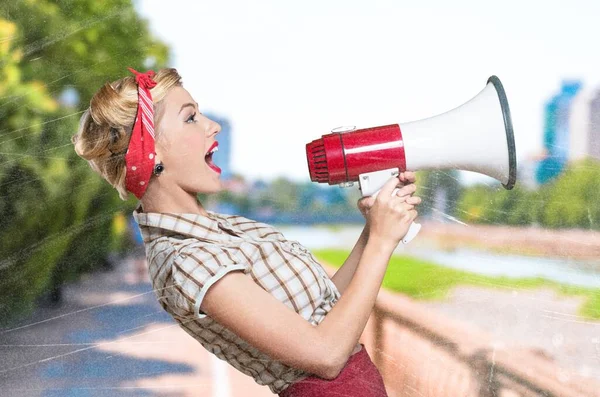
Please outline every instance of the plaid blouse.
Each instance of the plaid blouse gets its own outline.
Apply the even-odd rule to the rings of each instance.
[[[152,284],[160,304],[179,324],[185,331],[201,343],[206,349],[242,372],[254,378],[258,384],[267,386],[277,395],[291,384],[312,374],[288,366],[267,356],[215,321],[200,310],[202,300],[210,286],[231,271],[242,271],[267,292],[315,326],[321,322],[340,297],[340,293],[325,271],[309,251],[296,241],[287,240],[284,235],[269,225],[238,216],[226,215],[208,211],[208,217],[196,214],[178,213],[143,213],[140,202],[133,213],[143,236]]]

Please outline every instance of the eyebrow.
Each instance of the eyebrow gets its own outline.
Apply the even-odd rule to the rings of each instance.
[[[180,114],[182,110],[186,107],[193,107],[198,106],[198,105],[197,101],[195,104],[190,102],[191,103],[186,103],[182,105],[179,112],[177,113]]]

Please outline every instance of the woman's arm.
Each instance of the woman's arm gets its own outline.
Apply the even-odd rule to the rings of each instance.
[[[365,225],[359,238],[353,248],[350,254],[343,264],[335,273],[331,278],[334,283],[341,294],[343,294],[355,273],[359,261],[363,253],[369,237],[369,226]]]
[[[247,276],[238,272],[229,273],[209,288],[201,303],[200,309],[222,325],[267,355],[286,364],[315,374],[326,379],[333,379],[340,373],[359,339],[370,315],[384,276],[388,261],[393,250],[417,215],[416,211],[400,199],[390,197],[377,197],[378,204],[374,205],[370,215],[372,220],[370,236],[356,267],[355,275],[347,286],[346,291],[319,325],[315,327],[257,285]],[[390,196],[397,180],[390,182],[381,190]]]
[[[376,299],[394,243],[390,243],[387,239],[371,238],[366,247],[357,267],[357,273],[350,283],[345,293],[338,301],[319,325],[315,327],[260,287],[249,277],[240,272],[231,272],[210,287],[201,303],[200,309],[216,321],[268,356],[287,365],[316,375],[325,379],[334,379],[341,372],[363,331]]]

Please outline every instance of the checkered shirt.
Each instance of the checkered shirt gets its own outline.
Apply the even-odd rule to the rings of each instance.
[[[325,271],[309,251],[296,241],[287,240],[282,233],[269,225],[238,216],[226,215],[207,210],[208,217],[196,214],[176,213],[143,213],[140,202],[133,213],[143,236],[152,284],[160,304],[179,324],[184,330],[202,344],[207,350],[247,375],[253,377],[258,384],[268,386],[274,394],[278,394],[293,383],[311,374],[276,361],[249,344],[200,310],[202,300],[210,286],[231,271],[241,271],[275,298],[315,326],[321,322],[340,297],[340,293]]]

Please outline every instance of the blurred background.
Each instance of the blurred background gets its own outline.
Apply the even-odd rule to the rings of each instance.
[[[514,125],[518,168],[516,188],[508,191],[491,178],[463,171],[418,172],[422,232],[411,244],[398,247],[383,285],[392,298],[379,305],[363,338],[385,376],[389,395],[596,395],[600,379],[600,53],[595,50],[599,31],[600,3],[591,0],[518,2],[436,1],[253,1],[65,1],[17,0],[0,3],[0,384],[8,395],[270,395],[266,389],[210,356],[173,323],[156,302],[147,277],[139,233],[131,217],[136,198],[126,202],[75,153],[70,140],[92,95],[105,83],[128,75],[127,66],[140,70],[176,67],[202,112],[222,125],[215,162],[223,170],[224,192],[201,199],[210,210],[235,214],[277,225],[287,237],[308,246],[330,271],[342,264],[359,235],[364,221],[356,207],[359,189],[310,183],[304,145],[343,124],[363,128],[427,118],[457,107],[481,92],[491,74],[500,77],[508,97]],[[421,345],[408,356],[403,347]]]

